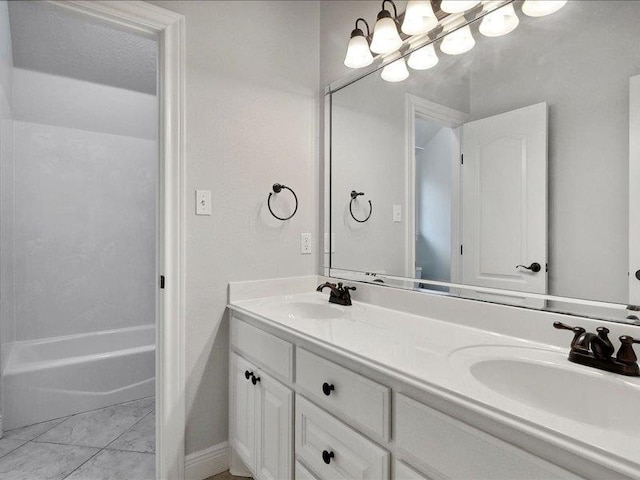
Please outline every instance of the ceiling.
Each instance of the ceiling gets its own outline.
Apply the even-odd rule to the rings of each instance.
[[[14,67],[48,73],[150,94],[156,94],[156,71],[157,43],[155,39],[143,37],[104,23],[98,20],[46,2],[23,0],[8,2]]]

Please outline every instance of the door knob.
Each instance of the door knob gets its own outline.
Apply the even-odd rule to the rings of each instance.
[[[635,273],[635,275],[636,279],[640,280],[640,270],[637,270]]]
[[[261,380],[260,377],[256,377],[256,376],[252,374],[252,376],[251,380],[253,385],[256,385]]]
[[[253,374],[253,372],[252,372],[248,370],[247,369],[244,373],[245,378],[246,378],[248,381]]]
[[[534,273],[537,273],[541,271],[541,266],[539,263],[535,262],[534,263],[530,263],[532,264],[528,266],[522,265],[517,265],[516,268],[523,268],[528,270]]]

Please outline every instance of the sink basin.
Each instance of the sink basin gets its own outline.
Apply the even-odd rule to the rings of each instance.
[[[640,431],[640,416],[638,410],[640,403],[640,383],[637,379],[604,372],[568,362],[566,354],[540,349],[493,347],[483,347],[479,351],[467,356],[467,366],[472,377],[486,388],[509,399],[551,414],[594,426],[635,435]]]

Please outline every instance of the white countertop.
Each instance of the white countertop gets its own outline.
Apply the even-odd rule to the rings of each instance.
[[[327,304],[328,294],[314,292],[252,299],[231,300],[229,306],[232,310],[249,315],[263,322],[365,363],[397,378],[422,387],[430,392],[447,396],[462,405],[537,437],[578,454],[587,456],[596,462],[635,478],[640,477],[640,402],[632,419],[620,412],[631,409],[629,404],[640,398],[640,378],[622,376],[567,362],[567,356],[571,335],[566,336],[566,349],[551,345],[355,301],[350,307]],[[558,384],[564,377],[551,375],[548,382],[527,385],[540,393],[537,399],[531,399],[515,390],[499,392],[486,386],[472,374],[470,367],[479,362],[496,359],[525,362],[527,366],[543,365],[553,373],[558,370],[574,372],[588,383],[595,382],[602,390],[591,398],[584,398]],[[555,413],[546,408],[545,395],[551,396],[558,406]],[[581,414],[574,412],[572,406],[580,402]]]

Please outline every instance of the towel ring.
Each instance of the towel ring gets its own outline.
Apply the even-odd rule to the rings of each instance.
[[[267,204],[268,202],[268,208],[270,212],[275,218],[279,220],[284,221],[291,219],[296,213],[298,208],[298,200],[297,196],[294,191],[290,188],[282,184],[276,183],[272,185],[273,192],[269,193],[268,199]],[[290,216],[286,217],[280,217],[274,213],[271,207],[270,202],[272,195],[279,193],[284,189],[289,190],[292,194],[295,200],[295,207],[293,212]]]
[[[371,200],[368,200],[370,211],[367,217],[363,220],[361,220],[355,217],[352,210],[352,206],[355,199],[356,200],[358,196],[364,195],[364,192],[357,192],[353,189],[350,194],[351,199],[350,202],[349,207],[350,213],[352,217],[355,221],[359,223],[363,223],[367,222],[370,218],[372,214],[372,204]]]

